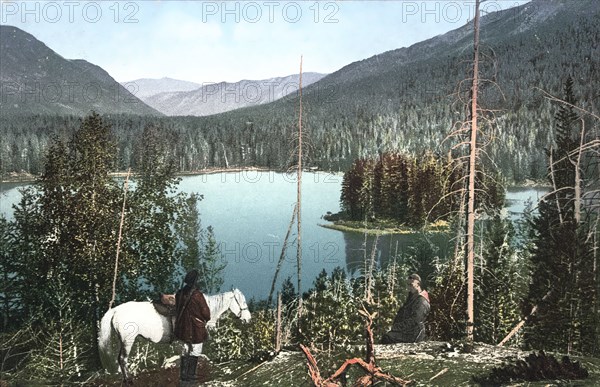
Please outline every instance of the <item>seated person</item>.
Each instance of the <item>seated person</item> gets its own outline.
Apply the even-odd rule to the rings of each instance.
[[[411,274],[408,278],[408,297],[404,304],[399,310],[394,320],[391,330],[384,335],[381,342],[384,344],[399,343],[407,343],[420,342],[426,340],[425,325],[424,323],[430,310],[430,306],[429,297],[427,291],[421,289],[421,277],[417,274]]]

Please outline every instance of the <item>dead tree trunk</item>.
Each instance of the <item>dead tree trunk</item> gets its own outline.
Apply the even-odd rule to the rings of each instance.
[[[281,267],[285,257],[288,242],[295,219],[297,212],[297,208],[295,205],[293,212],[291,220],[283,242],[282,250],[279,259],[273,279],[270,291],[268,298],[267,305],[270,307],[276,283]]]
[[[550,176],[553,184],[553,188],[555,193],[558,191],[556,181],[554,167],[553,153],[553,149],[551,149],[549,153],[550,153],[549,160],[550,172]],[[563,222],[563,217],[561,208],[560,201],[557,196],[555,202],[556,202],[559,218],[560,223],[562,224]]]
[[[224,158],[226,166],[226,169],[229,169],[229,165],[226,152],[225,148],[223,143],[221,143],[223,151]]]
[[[530,313],[519,322],[509,333],[498,345],[498,346],[502,346],[508,342],[513,336],[517,334],[529,319],[536,313],[539,308],[539,305],[535,305],[532,309]],[[541,302],[542,302],[546,301],[551,294],[552,293],[552,289],[542,298]]]
[[[118,274],[119,256],[120,252],[120,248],[122,237],[122,231],[125,217],[126,201],[128,186],[128,181],[131,173],[131,169],[129,167],[126,177],[123,190],[124,190],[121,217],[120,222],[117,242],[115,263],[113,280],[112,289],[112,296],[107,309],[111,309],[115,301],[116,295],[116,285]]]
[[[582,125],[580,143],[577,156],[577,161],[574,161],[569,158],[575,170],[574,195],[574,217],[577,224],[581,223],[582,196],[582,187],[581,166],[581,162],[584,144],[585,134],[585,130],[584,121],[585,120],[581,119]]]
[[[298,158],[297,175],[298,179],[297,184],[297,202],[296,206],[297,224],[297,270],[298,312],[298,316],[301,316],[302,310],[302,295],[301,278],[302,256],[302,244],[301,221],[301,194],[302,172],[302,139],[303,135],[302,130],[302,57],[301,55],[299,78],[299,107],[298,130]]]
[[[472,343],[474,339],[473,333],[474,329],[474,237],[475,215],[475,189],[476,163],[478,154],[477,149],[478,113],[477,115],[478,101],[479,63],[479,20],[480,0],[476,0],[476,4],[474,26],[474,50],[473,79],[471,101],[471,134],[470,147],[469,170],[469,193],[468,208],[467,231],[467,314],[468,318],[467,325],[467,340]]]
[[[278,296],[277,308],[276,325],[275,347],[275,353],[279,353],[281,349],[281,338],[282,340],[281,326],[282,298],[281,293],[279,293]]]

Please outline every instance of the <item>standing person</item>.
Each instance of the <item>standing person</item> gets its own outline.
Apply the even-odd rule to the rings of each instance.
[[[382,339],[382,344],[401,343],[408,343],[424,341],[426,338],[425,326],[424,322],[430,310],[429,296],[426,290],[421,289],[421,277],[417,274],[411,274],[407,279],[407,286],[409,293],[407,299],[396,315],[391,330],[385,334]]]
[[[198,357],[202,351],[202,343],[206,341],[208,337],[208,333],[206,329],[206,324],[210,319],[210,310],[203,294],[198,289],[196,284],[199,274],[197,270],[192,270],[185,275],[183,288],[178,291],[176,295],[176,319],[174,329],[174,333],[175,337],[184,342],[184,345],[181,358],[180,373],[180,381],[197,381],[196,369],[198,361]]]

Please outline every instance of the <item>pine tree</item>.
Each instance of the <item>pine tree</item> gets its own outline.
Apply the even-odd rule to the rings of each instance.
[[[200,238],[202,230],[201,227],[199,213],[197,208],[198,202],[202,199],[201,195],[193,194],[183,200],[185,209],[176,225],[181,239],[182,248],[181,249],[181,265],[185,274],[193,269],[198,267],[201,259],[201,243]]]
[[[0,306],[2,319],[0,322],[1,331],[7,331],[10,322],[11,326],[17,318],[18,312],[16,294],[16,286],[18,282],[15,277],[17,270],[15,265],[14,252],[16,242],[15,240],[14,223],[9,221],[2,215],[0,215]]]
[[[219,292],[224,281],[223,278],[223,272],[226,266],[226,262],[223,257],[215,237],[213,228],[209,226],[206,231],[206,240],[204,245],[203,252],[200,262],[200,271],[202,274],[202,278],[199,285],[207,292],[211,294],[217,293]]]
[[[226,266],[226,262],[224,260],[215,237],[213,228],[210,226],[205,230],[201,228],[200,217],[197,205],[203,196],[196,194],[192,194],[187,197],[182,199],[181,208],[176,226],[181,240],[179,251],[181,258],[181,263],[184,273],[196,268],[200,271],[200,276],[198,284],[199,288],[209,294],[213,294],[218,293],[223,283],[223,272]]]
[[[297,293],[292,280],[291,276],[289,276],[283,281],[281,289],[282,301],[283,305],[288,305],[295,301],[297,298]]]
[[[535,348],[571,352],[589,352],[590,343],[597,342],[591,305],[596,298],[593,274],[592,275],[593,253],[588,237],[588,224],[576,219],[573,199],[577,182],[575,170],[577,166],[570,162],[573,152],[580,143],[580,134],[575,125],[578,118],[572,106],[575,102],[572,80],[569,78],[565,84],[565,100],[568,104],[561,105],[556,116],[556,145],[547,151],[549,158],[549,179],[554,189],[539,205],[539,215],[533,219],[532,230],[533,248],[531,252],[531,262],[532,278],[527,299],[530,306],[539,304],[539,311],[532,319],[532,327],[527,331],[526,340],[527,344]],[[550,294],[545,302],[540,301],[546,294]]]
[[[27,290],[22,291],[24,304],[30,314],[36,311],[43,315],[53,316],[57,312],[52,304],[48,302],[53,296],[52,284],[61,281],[64,291],[78,304],[74,311],[78,317],[94,320],[100,315],[103,302],[107,299],[112,278],[112,263],[114,259],[115,233],[119,212],[115,202],[118,197],[118,189],[109,174],[114,166],[114,144],[110,129],[97,114],[93,113],[81,121],[80,128],[67,143],[57,138],[49,150],[44,172],[35,187],[25,194],[15,213],[20,242],[18,248],[22,253],[20,274],[24,283],[35,282],[39,294],[29,295]]]
[[[180,278],[174,278],[181,261],[177,244],[178,240],[173,224],[176,224],[181,207],[185,207],[185,194],[175,192],[180,179],[175,176],[177,163],[169,146],[169,134],[165,135],[157,126],[149,125],[144,128],[136,148],[135,178],[136,188],[129,197],[129,207],[124,235],[124,243],[127,253],[127,258],[135,269],[128,278],[134,286],[130,291],[129,297],[134,297],[140,283],[149,297],[156,293],[171,291],[181,284]]]
[[[524,266],[517,256],[514,241],[515,232],[510,221],[497,215],[480,226],[485,227],[483,247],[482,267],[479,268],[475,291],[478,302],[475,319],[477,323],[475,334],[476,340],[497,345],[520,319],[519,301],[523,295],[521,292],[524,281],[518,276]]]
[[[342,185],[342,189],[340,202],[342,210],[346,212],[352,220],[363,220],[372,210],[372,205],[373,171],[375,164],[371,159],[357,159],[353,164],[350,170],[345,173]]]

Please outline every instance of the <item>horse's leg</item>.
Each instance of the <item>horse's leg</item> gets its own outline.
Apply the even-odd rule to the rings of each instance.
[[[124,384],[133,384],[130,376],[128,371],[127,364],[128,353],[130,352],[132,346],[133,345],[126,341],[125,342],[121,341],[120,344],[120,349],[118,357],[118,362],[120,366],[123,377]]]

